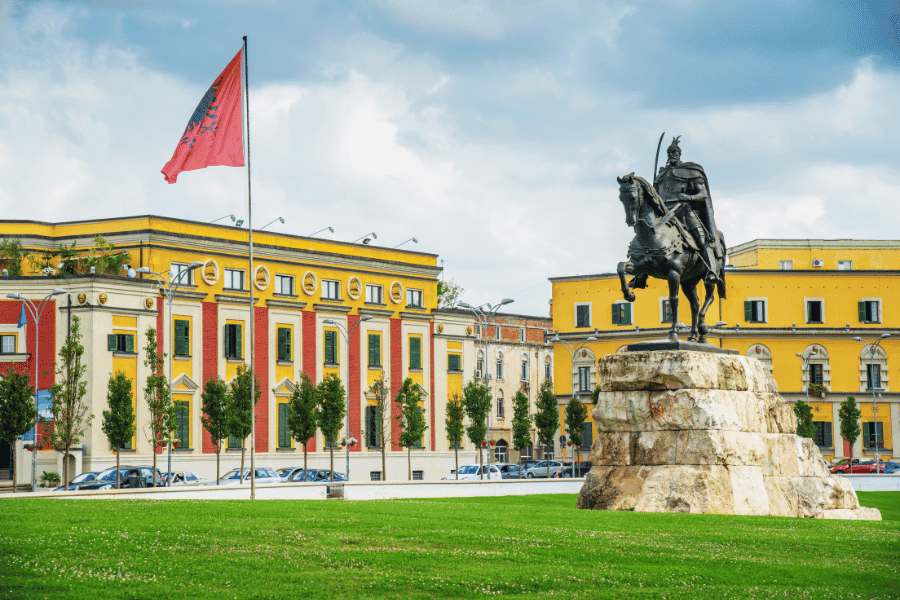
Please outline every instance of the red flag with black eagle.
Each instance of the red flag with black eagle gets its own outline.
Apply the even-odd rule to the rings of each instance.
[[[242,95],[242,71],[243,53],[239,51],[207,90],[191,117],[180,139],[172,156],[161,170],[167,183],[174,184],[181,172],[205,168],[209,166],[244,166]]]

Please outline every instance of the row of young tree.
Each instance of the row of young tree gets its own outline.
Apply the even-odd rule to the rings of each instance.
[[[841,403],[838,413],[841,437],[848,443],[850,450],[849,460],[853,461],[853,448],[861,433],[860,419],[861,413],[854,397],[850,396]],[[797,435],[808,438],[814,438],[816,433],[816,426],[814,420],[812,407],[802,399],[795,403],[794,408],[797,419]]]

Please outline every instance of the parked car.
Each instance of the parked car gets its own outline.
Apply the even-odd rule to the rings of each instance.
[[[900,463],[893,461],[882,462],[883,469],[883,473],[888,474],[892,474],[897,473],[900,469]]]
[[[852,465],[847,462],[838,463],[831,467],[831,473],[848,474],[871,474],[885,471],[885,464],[882,463],[876,467],[875,460],[859,461],[855,459]]]
[[[462,481],[466,480],[470,481],[483,479],[488,480],[503,480],[503,475],[496,464],[482,466],[476,465],[466,465],[460,466],[458,470],[441,478],[444,480],[458,480]]]
[[[574,477],[578,478],[586,476],[593,464],[589,461],[582,461],[575,464],[574,473]],[[573,467],[572,462],[563,462],[562,468],[557,475],[551,477],[568,478],[573,478]]]
[[[521,460],[519,464],[523,471],[524,471],[541,461],[530,459]]]
[[[327,482],[331,481],[331,471],[328,469],[308,469],[304,471],[301,467],[292,477],[291,482]],[[334,481],[346,482],[346,476],[342,473],[338,472],[334,472]]]
[[[496,465],[499,469],[501,473],[502,479],[521,479],[525,478],[524,471],[520,465],[508,463],[497,463]]]
[[[557,476],[562,468],[562,462],[554,460],[542,460],[524,470],[526,478],[545,478]]]
[[[158,469],[154,470],[152,466],[123,466],[119,468],[120,474],[120,488],[125,489],[129,488],[162,487],[164,483],[164,478]],[[79,485],[79,490],[101,490],[114,489],[116,485],[116,467],[111,467],[99,473],[93,481]]]
[[[276,469],[276,472],[279,476],[283,482],[287,482],[292,481],[295,476],[299,473],[301,473],[304,471],[303,467],[297,466],[293,466],[289,467],[283,467]]]
[[[219,485],[235,485],[245,483],[249,483],[250,477],[250,468],[245,468],[242,473],[237,467],[229,471],[219,479]],[[256,467],[255,472],[255,482],[258,484],[278,483],[282,480],[273,469],[266,467]]]
[[[192,486],[201,485],[203,482],[197,475],[192,472],[182,471],[184,472],[175,472],[171,473],[171,478],[169,479],[169,474],[163,474],[164,478],[169,481],[169,485],[176,486]]]
[[[80,487],[96,480],[98,472],[90,471],[92,472],[87,472],[81,473],[75,476],[67,487],[59,486],[52,491],[64,491],[62,490],[74,491],[82,488]]]

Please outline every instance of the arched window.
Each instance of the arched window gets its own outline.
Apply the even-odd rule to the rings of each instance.
[[[476,378],[483,378],[485,375],[485,358],[483,350],[478,350],[476,360]]]
[[[860,356],[860,364],[859,369],[860,375],[860,391],[882,391],[888,389],[888,380],[887,353],[881,346],[869,344],[862,349]]]
[[[500,439],[495,443],[494,452],[494,456],[495,462],[502,463],[508,462],[509,455],[508,448],[508,444],[505,439]]]
[[[754,344],[747,349],[747,356],[755,358],[761,362],[767,369],[770,374],[773,372],[772,357],[770,349],[766,346],[762,344]]]
[[[523,353],[521,358],[520,367],[520,380],[528,382],[529,378],[529,358],[527,353]]]
[[[499,352],[497,356],[496,363],[496,372],[495,372],[497,380],[502,380],[504,376],[504,372],[503,353]]]
[[[801,354],[801,365],[803,369],[801,381],[803,390],[808,390],[813,394],[817,393],[822,395],[829,390],[831,381],[829,360],[827,350],[822,346],[818,344],[812,344],[805,349]]]
[[[572,369],[572,388],[575,393],[591,393],[595,385],[594,353],[590,349],[582,348],[576,351],[573,362]]]
[[[502,390],[499,390],[496,400],[496,413],[498,420],[505,420],[505,404],[503,392]]]
[[[548,380],[552,380],[552,363],[551,356],[547,355],[544,360],[544,379],[550,381]]]

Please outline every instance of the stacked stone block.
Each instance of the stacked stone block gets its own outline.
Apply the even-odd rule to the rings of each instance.
[[[831,474],[812,440],[796,436],[796,420],[792,406],[779,397],[773,378],[757,359],[735,355],[688,351],[621,352],[599,360],[601,392],[593,414],[599,432],[591,453],[593,466],[580,493],[579,506],[583,508],[661,512],[668,511],[725,514],[794,516],[828,518],[881,518],[877,510],[861,508],[849,480]]]

